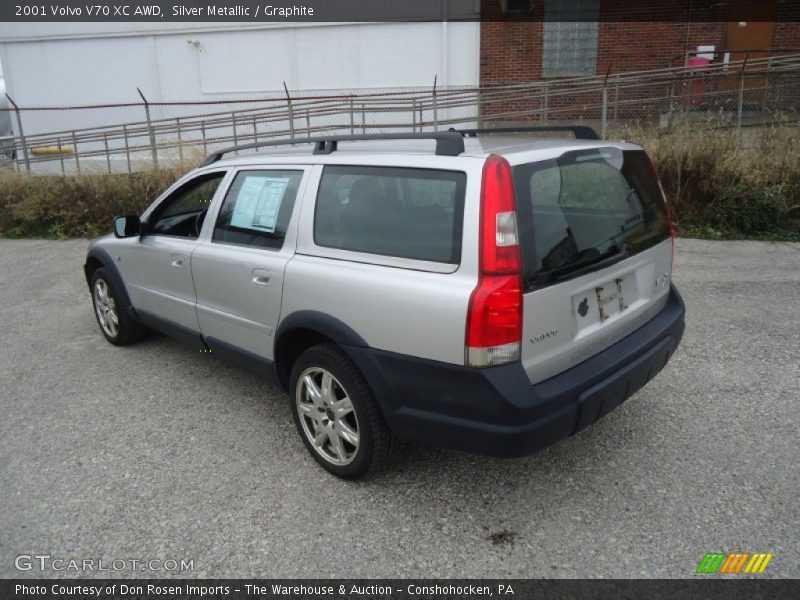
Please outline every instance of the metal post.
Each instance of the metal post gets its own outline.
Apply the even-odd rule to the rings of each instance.
[[[107,133],[103,134],[104,141],[104,145],[107,161],[107,168],[109,175],[111,172],[111,164],[109,148],[108,143]]]
[[[283,84],[287,100],[290,138],[295,138],[294,129],[294,121],[292,101],[285,82],[284,80]]]
[[[606,139],[607,131],[608,109],[608,78],[610,74],[612,64],[610,62],[604,79],[602,95],[602,104],[601,127],[602,134],[601,135],[602,139]]]
[[[690,81],[690,79],[685,73],[682,77],[683,81],[682,103],[682,107],[684,115],[683,117],[684,133],[684,143],[688,143],[688,134],[689,112],[690,99],[687,97],[687,93],[686,89],[687,85],[687,80]],[[689,83],[689,90],[688,94],[690,94],[691,87]]]
[[[204,153],[207,153],[207,142],[205,128],[205,124],[203,121],[201,124],[201,137],[202,135]]]
[[[145,110],[146,119],[153,162],[157,167],[158,161],[155,133],[152,124],[149,103],[143,94],[141,90],[137,87],[138,92],[143,101]]]
[[[549,96],[549,85],[546,81],[544,85],[543,98],[543,122],[546,124],[548,120]]]
[[[675,108],[676,96],[675,80],[674,76],[671,80],[669,95],[670,101],[669,99],[669,104],[670,122],[672,118],[671,115]]]
[[[539,97],[540,95],[539,102],[538,119],[543,121],[544,109],[545,92],[545,88],[543,85],[540,90]]]
[[[438,74],[434,79],[433,89],[432,93],[433,107],[433,111],[434,131],[438,131],[438,116],[437,95],[437,91],[436,87]]]
[[[73,151],[74,151],[76,166],[77,173],[80,173],[80,169],[79,154],[77,146],[77,140],[75,131],[73,129],[72,133]]]
[[[615,94],[613,115],[613,119],[615,124],[616,124],[618,116],[619,99],[620,87],[620,77],[618,74],[616,78],[615,90]]]
[[[739,138],[741,135],[741,131],[743,112],[743,106],[745,82],[745,72],[749,55],[746,51],[745,56],[742,66],[740,77],[740,81],[738,101],[736,133]]]
[[[361,105],[362,125],[362,133],[366,133],[365,111],[365,105],[363,104]]]
[[[178,140],[179,156],[180,164],[183,165],[184,159],[182,136],[181,122],[179,117],[176,118],[177,136]]]
[[[31,171],[29,154],[22,124],[20,109],[10,96],[6,93],[6,97],[12,105],[15,111],[18,129],[18,133],[24,161],[27,173]]]
[[[258,142],[257,131],[257,118],[255,115],[253,118],[253,136],[254,142]]]
[[[58,139],[58,147],[60,163],[62,175],[65,174],[64,155],[62,148],[62,144],[60,136]]]
[[[351,97],[349,102],[350,122],[350,130],[352,136],[354,133],[354,105],[353,100]]]
[[[306,119],[307,133],[307,137],[310,138],[311,136],[310,115],[310,109],[306,109]]]
[[[233,140],[234,146],[238,145],[238,140],[235,115],[236,115],[235,111],[231,112]],[[238,156],[238,151],[236,153]]]
[[[123,130],[124,140],[126,155],[126,159],[128,171],[130,173],[132,172],[131,167],[130,151],[129,140],[128,136],[127,125],[123,125]]]
[[[416,119],[417,101],[415,97],[413,100],[412,98],[412,131],[416,133]]]

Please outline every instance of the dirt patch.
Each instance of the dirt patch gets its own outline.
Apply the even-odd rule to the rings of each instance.
[[[514,544],[517,535],[517,533],[504,529],[491,533],[486,539],[493,545],[498,546],[510,546]]]

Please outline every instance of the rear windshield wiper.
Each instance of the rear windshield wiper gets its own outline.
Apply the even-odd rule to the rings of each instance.
[[[540,272],[530,283],[534,286],[538,286],[556,282],[569,278],[575,277],[586,273],[608,267],[629,257],[630,253],[627,244],[616,244],[610,248],[607,252],[557,267],[544,272]]]

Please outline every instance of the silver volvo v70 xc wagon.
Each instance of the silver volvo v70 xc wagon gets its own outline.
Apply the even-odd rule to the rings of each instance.
[[[558,128],[527,128],[313,138],[249,144],[216,153],[162,194],[143,214],[115,218],[113,234],[92,243],[84,269],[101,333],[114,345],[128,345],[155,328],[269,379],[288,392],[296,426],[305,445],[322,466],[339,477],[360,478],[386,465],[397,439],[501,456],[522,456],[580,431],[620,404],[662,369],[678,346],[684,327],[684,303],[671,281],[673,237],[666,199],[654,169],[642,148],[632,143],[601,141],[589,127],[562,127],[576,138],[533,137],[531,133]],[[272,146],[270,151],[221,160],[224,153]]]

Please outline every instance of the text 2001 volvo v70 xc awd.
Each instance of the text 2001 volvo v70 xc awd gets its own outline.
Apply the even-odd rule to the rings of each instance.
[[[671,280],[673,243],[666,199],[649,158],[638,145],[598,140],[591,128],[567,127],[576,137],[559,139],[514,135],[504,129],[289,140],[240,146],[239,150],[271,146],[273,150],[224,160],[220,151],[168,189],[142,214],[116,218],[115,234],[93,242],[84,268],[101,331],[112,345],[130,344],[151,329],[161,330],[273,380],[288,392],[298,432],[310,452],[325,469],[340,477],[359,478],[386,465],[396,439],[502,456],[524,455],[580,431],[621,403],[662,369],[679,344],[684,328],[684,305]]]

